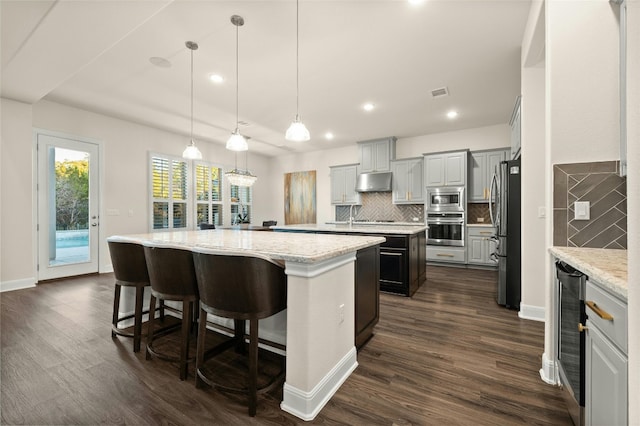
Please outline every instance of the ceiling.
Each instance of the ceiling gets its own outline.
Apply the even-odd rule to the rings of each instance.
[[[531,0],[429,0],[415,6],[404,0],[301,0],[299,4],[299,105],[301,118],[311,132],[310,142],[286,142],[284,132],[296,114],[296,2],[292,0],[223,1],[205,0],[79,0],[0,0],[1,24],[2,97],[30,103],[45,99],[152,126],[185,135],[185,145],[190,131],[190,53],[184,42],[196,41],[200,48],[194,52],[194,131],[197,143],[224,143],[236,124],[236,28],[229,20],[234,13],[242,16],[246,24],[239,28],[239,116],[242,133],[250,137],[250,150],[270,156],[344,146],[362,140],[388,136],[403,138],[503,123],[507,123],[520,86],[520,48]],[[171,67],[159,67],[149,62],[152,56],[169,60]],[[433,98],[431,90],[447,86],[450,96]],[[220,73],[226,80],[220,85],[207,80],[210,73]],[[369,113],[362,110],[363,103],[372,102],[376,108]],[[445,116],[451,108],[460,114],[454,121]],[[330,141],[323,137],[328,130],[336,136]]]

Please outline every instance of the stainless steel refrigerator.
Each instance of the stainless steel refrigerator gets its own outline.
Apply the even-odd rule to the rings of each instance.
[[[497,257],[499,274],[498,279],[496,300],[498,304],[514,309],[519,309],[521,297],[521,170],[520,159],[500,162],[492,178],[489,206],[493,225],[496,229],[496,251],[493,257]]]

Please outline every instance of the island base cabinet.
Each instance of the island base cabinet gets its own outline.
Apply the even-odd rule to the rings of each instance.
[[[586,426],[597,426],[601,425],[620,426],[627,425],[627,382],[628,362],[627,357],[614,346],[598,329],[587,321],[588,327],[586,339],[586,367],[585,422]]]
[[[379,249],[379,245],[358,251],[356,256],[355,275],[355,343],[357,349],[360,349],[369,339],[373,334],[373,328],[378,323],[379,317],[379,260],[380,256]]]

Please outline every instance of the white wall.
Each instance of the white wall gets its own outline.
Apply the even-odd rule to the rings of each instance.
[[[628,331],[629,381],[629,425],[640,425],[640,262],[636,261],[640,258],[640,78],[640,53],[640,1],[628,1],[627,12],[628,31],[627,36],[627,50],[628,54],[627,71],[627,99],[628,175],[627,182],[628,204],[628,317],[629,327]]]
[[[32,217],[34,213],[33,202],[34,185],[32,171],[33,154],[32,149],[32,106],[2,98],[1,103],[2,120],[1,127],[1,148],[0,192],[1,198],[0,215],[0,290],[6,290],[34,285],[36,280],[35,267],[35,233]]]
[[[545,320],[545,268],[547,243],[546,238],[546,218],[540,216],[539,209],[543,209],[545,216],[552,213],[546,201],[546,176],[550,173],[545,166],[545,79],[544,56],[544,2],[535,0],[531,5],[529,18],[523,39],[522,51],[521,88],[522,97],[521,104],[521,136],[522,140],[521,155],[521,164],[523,169],[521,186],[522,190],[522,237],[521,298],[520,317],[539,320]]]

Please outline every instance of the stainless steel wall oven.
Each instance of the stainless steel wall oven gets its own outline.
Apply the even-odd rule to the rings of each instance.
[[[427,212],[427,219],[428,230],[427,235],[427,245],[454,246],[463,247],[465,244],[465,225],[464,212],[452,212],[448,213],[442,212]]]

